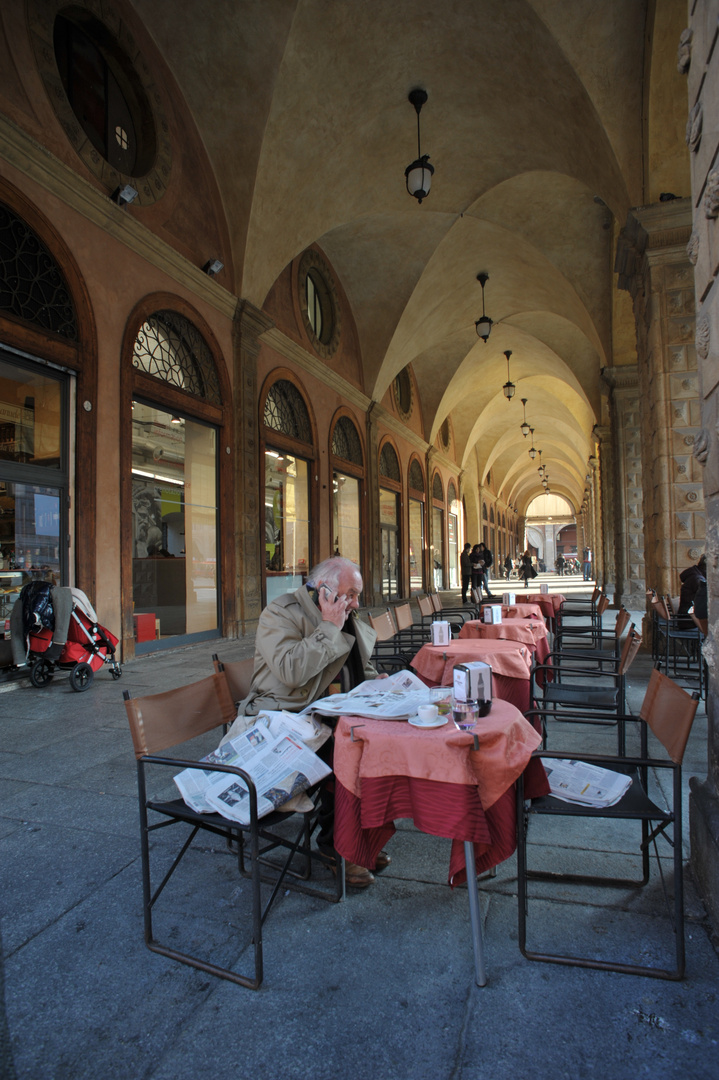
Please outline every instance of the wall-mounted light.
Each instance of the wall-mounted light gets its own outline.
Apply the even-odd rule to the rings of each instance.
[[[172,415],[171,418],[171,424],[175,425],[179,425],[183,422],[182,421],[180,417],[176,415]]]
[[[486,343],[491,331],[493,321],[485,314],[485,300],[484,291],[486,283],[489,278],[489,274],[485,272],[477,273],[477,279],[480,283],[482,291],[482,299],[483,309],[482,316],[475,323],[476,332],[481,339]]]
[[[428,98],[426,91],[419,88],[414,88],[407,97],[417,112],[417,128],[418,150],[417,159],[405,168],[406,185],[408,193],[417,199],[419,204],[429,194],[434,168],[429,163],[429,154],[422,155],[420,141],[420,114],[422,107],[426,102]]]
[[[204,273],[211,277],[217,275],[224,267],[224,263],[218,259],[212,259],[205,263],[202,268]]]
[[[127,205],[133,202],[138,196],[138,190],[129,184],[116,188],[111,197],[119,206]]]
[[[515,385],[510,381],[510,358],[512,354],[512,350],[506,350],[504,354],[507,360],[507,381],[503,386],[503,392],[508,401],[510,402],[515,393],[516,389]]]
[[[529,425],[526,420],[526,409],[527,399],[521,399],[523,407],[523,421],[520,427],[521,432],[522,430],[523,437],[527,437],[531,429]]]
[[[531,459],[534,460],[537,454],[537,451],[533,445],[533,441],[534,429],[530,427],[530,432],[532,436],[532,444],[528,452]]]

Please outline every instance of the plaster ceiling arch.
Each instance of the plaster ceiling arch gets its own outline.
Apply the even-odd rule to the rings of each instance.
[[[539,455],[536,459],[531,459],[527,453],[528,449],[520,432],[512,429],[493,440],[493,432],[488,432],[486,437],[476,445],[479,479],[482,483],[490,470],[498,484],[516,461],[521,469],[538,467],[540,463]],[[551,439],[541,440],[542,462],[551,448],[558,459],[576,463],[578,469],[586,459],[586,446],[582,432],[572,422],[571,413],[566,412],[563,416],[558,408],[554,421],[555,429]],[[483,457],[483,450],[488,447],[488,451]]]
[[[380,400],[398,372],[444,340],[448,333],[464,330],[481,350],[489,347],[476,338],[474,323],[482,312],[481,290],[476,278],[478,271],[490,268],[490,279],[485,288],[485,311],[497,323],[502,324],[528,311],[548,312],[576,325],[592,344],[601,358],[605,355],[597,330],[574,288],[542,253],[501,226],[465,216],[456,221],[433,253],[397,324],[372,392],[373,398]],[[498,340],[495,326],[489,340]]]
[[[595,422],[594,414],[580,393],[573,389],[560,377],[544,375],[541,390],[536,389],[532,400],[540,414],[547,413],[551,418],[552,426],[564,422],[567,441],[581,452],[589,445],[590,432]],[[472,426],[466,438],[462,460],[463,467],[469,452],[474,451],[480,464],[481,475],[485,474],[494,448],[498,440],[505,431],[512,432],[514,424],[518,433],[521,420],[519,393],[508,403],[499,387],[479,414],[475,413]],[[462,409],[458,407],[452,412],[456,443],[458,438],[458,422],[462,417]],[[535,427],[535,440],[542,434],[537,423]],[[516,385],[521,389],[523,382]]]
[[[507,4],[502,0],[455,0],[453,4],[429,5],[420,12],[406,0],[373,0],[373,4],[339,4],[321,0],[298,0],[280,64],[272,71],[273,91],[253,180],[245,249],[235,253],[237,265],[244,265],[243,294],[259,307],[284,266],[300,251],[335,228],[370,212],[400,210],[407,197],[402,184],[403,169],[415,151],[413,113],[406,94],[413,85],[425,85],[431,97],[423,113],[423,149],[430,153],[437,170],[432,193],[432,210],[456,215],[471,206],[483,192],[515,173],[556,169],[602,189],[615,204],[628,206],[627,187],[602,121],[577,72],[527,0]],[[226,146],[232,158],[216,171],[227,174],[232,163],[244,168],[237,148]],[[251,100],[239,100],[234,109],[251,108]],[[624,79],[638,79],[634,70]]]
[[[491,472],[497,488],[497,494],[503,497],[508,489],[511,493],[512,487],[520,476],[537,474],[539,465],[539,456],[531,460],[523,449],[518,454],[515,445],[500,448],[487,466]],[[562,440],[562,429],[568,426],[557,423],[557,442],[555,446],[547,445],[557,454],[552,459],[552,464],[560,462],[571,477],[578,491],[583,489],[584,483],[586,453],[582,453],[580,448],[572,447],[566,440]],[[543,448],[542,460],[546,454]]]
[[[538,504],[535,515],[531,515],[532,506],[531,502],[527,508],[527,516],[531,516],[542,517],[548,514],[554,517],[574,515],[574,507],[564,494],[557,492],[553,492],[548,495],[545,492],[537,496],[535,500]]]

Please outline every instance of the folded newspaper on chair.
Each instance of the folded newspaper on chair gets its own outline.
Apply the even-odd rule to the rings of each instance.
[[[630,786],[633,779],[629,776],[599,767],[580,760],[541,758],[549,781],[551,795],[563,801],[598,808],[608,807],[617,804]]]
[[[256,786],[258,818],[266,815],[317,783],[331,772],[330,767],[302,743],[302,721],[291,713],[260,713],[251,727],[223,743],[201,761],[239,767],[250,775]],[[208,770],[186,769],[173,778],[186,804],[198,813],[219,813],[242,824],[250,824],[249,792],[243,780],[232,774]]]

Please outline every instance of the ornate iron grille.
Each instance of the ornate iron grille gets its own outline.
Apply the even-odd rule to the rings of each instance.
[[[416,459],[413,459],[410,464],[408,481],[410,487],[417,491],[424,491],[424,482],[421,467]]]
[[[344,416],[338,419],[334,429],[332,443],[332,452],[335,456],[359,466],[363,466],[363,456],[360,438],[353,422],[348,417]]]
[[[0,310],[22,319],[46,331],[52,332],[72,341],[78,341],[78,331],[76,313],[66,281],[54,257],[29,225],[4,204],[0,202]]]
[[[450,506],[457,501],[456,489],[453,481],[450,481],[448,488],[448,502]]]
[[[380,454],[379,467],[379,471],[380,475],[394,481],[400,482],[400,471],[399,462],[395,450],[389,443],[385,443]]]
[[[270,388],[266,398],[264,410],[264,426],[309,444],[313,442],[311,422],[305,401],[297,388],[287,380],[277,380]]]
[[[434,500],[443,501],[443,491],[441,479],[439,474],[435,473],[432,486],[432,495]]]
[[[154,313],[147,319],[138,332],[133,351],[133,366],[162,381],[216,406],[222,404],[218,377],[211,352],[203,337],[192,323],[179,313],[169,310],[163,310]]]

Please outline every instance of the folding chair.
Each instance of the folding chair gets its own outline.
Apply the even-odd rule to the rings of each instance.
[[[207,750],[216,748],[224,726],[233,722],[236,711],[225,672],[170,691],[135,699],[123,692],[137,761],[141,846],[145,943],[150,950],[251,989],[258,989],[263,979],[263,925],[282,886],[335,902],[342,898],[342,872],[328,890],[305,885],[311,875],[312,859],[328,867],[332,861],[311,847],[311,836],[317,820],[317,808],[298,815],[302,822],[298,830],[292,814],[276,811],[258,820],[257,811],[257,791],[251,777],[240,768],[213,763],[212,770],[237,775],[249,792],[250,824],[244,825],[215,813],[196,813],[181,799],[155,799],[148,795],[148,773],[159,767],[163,783],[168,781],[167,767],[175,773],[184,769],[207,770],[208,764],[193,758],[164,756],[181,744],[215,730],[218,738]],[[234,841],[239,872],[251,880],[252,936],[254,955],[254,975],[244,975],[155,940],[152,911],[200,829],[220,837],[230,844]],[[150,833],[176,825],[185,839],[163,877],[154,888],[151,866]],[[261,883],[270,880],[273,886],[263,907]],[[295,871],[292,865],[297,854],[306,860],[303,870]],[[286,853],[282,863],[267,857],[272,852]],[[202,881],[197,882],[197,892],[201,897]]]
[[[370,624],[377,634],[377,638],[372,656],[373,662],[378,671],[388,674],[409,668],[411,658],[400,650],[397,640],[397,630],[391,610],[387,609],[384,613],[377,615],[368,614]]]
[[[704,697],[704,665],[701,644],[704,636],[698,623],[690,613],[678,615],[679,599],[666,596],[663,602],[663,608],[657,600],[658,617],[661,625],[663,649],[658,659],[666,674],[673,678],[692,682],[697,679],[700,696]]]
[[[578,623],[572,621],[566,622],[567,616],[560,608],[556,622],[555,643],[557,648],[561,649],[566,638],[576,638],[589,639],[592,647],[596,648],[601,640],[602,632],[602,618],[610,603],[609,598],[601,593],[596,604],[591,608],[585,609],[584,618],[589,621]]]
[[[522,954],[530,960],[677,980],[683,977],[685,968],[684,933],[681,762],[698,704],[698,695],[691,696],[671,680],[655,669],[653,673],[638,717],[618,717],[620,724],[636,723],[640,724],[640,753],[638,757],[577,754],[582,761],[631,776],[632,782],[628,790],[616,805],[599,808],[564,802],[551,794],[525,804],[522,777],[517,783],[518,841],[517,847],[519,943]],[[673,927],[675,938],[675,963],[674,968],[529,949],[527,945],[528,898],[527,879],[536,879],[561,883],[561,903],[567,903],[567,885],[607,886],[626,889],[642,889],[649,881],[651,845],[656,856],[665,899],[671,915],[666,883],[657,845],[661,836],[673,847]],[[557,818],[578,817],[603,822],[602,829],[607,830],[609,821],[626,820],[640,822],[642,878],[632,879],[528,869],[528,822],[543,815]],[[671,797],[663,807],[658,804],[665,786],[655,779],[657,793],[652,799],[649,794],[649,779],[656,772],[671,776]],[[650,757],[648,751],[648,730],[652,732],[667,752],[668,758]],[[545,856],[560,846],[566,859],[568,851],[566,830],[554,846],[543,839],[541,850]],[[548,760],[574,757],[565,751],[538,750],[534,754]],[[586,827],[582,829],[581,850],[591,856],[596,864],[597,849],[589,846]],[[628,937],[629,948],[637,952],[636,937]],[[561,927],[561,920],[554,919],[549,933]],[[608,844],[604,841],[601,849],[604,857]],[[624,839],[616,843],[623,848]]]
[[[217,652],[212,657],[214,668],[217,673],[224,672],[233,701],[237,704],[248,696],[250,689],[254,666],[253,658],[237,661],[220,661]]]
[[[401,651],[409,651],[413,654],[420,649],[423,644],[430,640],[430,631],[420,624],[415,624],[411,605],[407,603],[395,607],[393,612],[397,628],[397,641]]]
[[[525,715],[529,720],[540,719],[545,740],[547,735],[547,720],[552,719],[566,722],[604,725],[617,724],[617,716],[626,712],[625,677],[641,646],[642,638],[632,625],[626,637],[616,669],[611,671],[583,667],[555,668],[550,664],[533,665],[530,675],[530,699],[538,706]],[[618,726],[618,753],[624,753],[624,725]]]
[[[449,621],[451,628],[453,634],[458,634],[463,624],[473,617],[470,607],[459,607],[445,608],[438,593],[430,593],[429,598],[433,613],[433,617],[436,619]]]
[[[619,663],[621,651],[621,640],[630,620],[630,614],[623,605],[617,613],[614,630],[610,633],[600,632],[595,641],[595,648],[565,648],[555,647],[550,654],[550,660],[555,669],[564,665],[570,669],[575,662],[579,661],[585,666],[602,670],[605,665],[614,666]],[[604,642],[609,642],[612,647],[608,649],[604,647]]]

